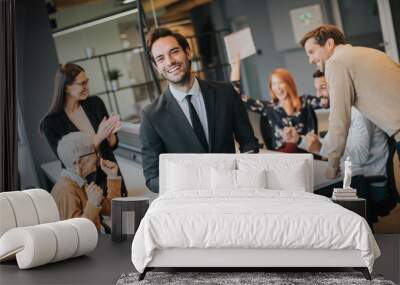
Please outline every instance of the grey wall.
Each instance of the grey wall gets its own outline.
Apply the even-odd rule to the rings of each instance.
[[[40,164],[55,159],[46,140],[39,135],[39,122],[48,109],[52,98],[53,80],[58,63],[56,52],[53,39],[51,35],[47,13],[45,9],[45,4],[43,0],[31,0],[27,1],[16,1],[16,29],[17,37],[16,41],[17,48],[16,52],[17,60],[17,97],[21,108],[22,118],[26,131],[27,139],[30,144],[34,164],[39,175],[41,185],[44,186],[44,180],[40,170]]]
[[[244,16],[247,18],[248,24],[252,31],[253,39],[257,49],[261,50],[261,54],[255,55],[256,59],[259,85],[262,94],[259,96],[251,95],[255,97],[267,98],[267,93],[268,95],[266,78],[268,75],[274,68],[285,65],[284,58],[281,53],[276,52],[273,41],[273,37],[270,22],[270,17],[269,15],[266,1],[248,0],[250,1],[236,0],[219,0],[213,2],[215,10],[214,21],[221,26],[218,28],[226,27],[230,27],[232,22],[237,18]],[[221,17],[216,18],[218,15]]]
[[[312,75],[315,70],[314,66],[308,64],[308,59],[304,51],[299,44],[295,42],[290,16],[290,10],[305,6],[316,4],[320,5],[324,23],[332,23],[331,18],[330,5],[326,5],[328,1],[320,0],[294,0],[290,1],[272,0],[266,0],[270,17],[274,38],[275,48],[283,54],[285,62],[285,67],[293,74],[300,94],[314,94],[314,89],[312,83]]]
[[[314,94],[312,80],[313,66],[309,65],[305,52],[294,40],[290,19],[289,11],[292,9],[314,4],[320,4],[325,23],[332,23],[332,14],[329,0],[266,0],[262,1],[258,0],[216,0],[212,3],[215,9],[214,16],[214,21],[222,26],[229,27],[235,18],[246,17],[253,36],[255,44],[257,49],[261,50],[261,54],[256,55],[256,62],[258,73],[260,88],[262,95],[260,96],[249,94],[253,97],[269,98],[267,84],[267,78],[273,69],[279,67],[287,68],[294,76],[300,94],[310,93]]]
[[[322,0],[294,0],[290,1],[274,0],[266,0],[268,8],[268,12],[270,16],[270,21],[274,35],[274,41],[276,49],[280,51],[286,51],[292,49],[297,49],[301,46],[295,41],[293,34],[292,24],[290,18],[290,10],[306,6],[318,4],[320,5],[323,18],[324,22],[328,22],[328,15],[327,10],[326,1]]]

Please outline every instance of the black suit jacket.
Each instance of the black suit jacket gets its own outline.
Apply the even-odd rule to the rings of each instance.
[[[208,122],[209,144],[210,149],[206,149],[202,146],[188,120],[170,91],[169,88],[151,104],[144,109],[142,113],[142,120],[140,130],[140,137],[142,144],[142,153],[143,169],[147,187],[152,191],[158,193],[159,157],[160,153],[235,153],[235,145],[234,138],[239,143],[241,152],[246,152],[251,151],[258,152],[259,145],[251,127],[245,107],[230,83],[215,82],[205,81],[198,79],[201,91],[204,99]]]
[[[50,146],[54,153],[58,158],[57,148],[59,142],[63,136],[71,132],[78,132],[79,130],[70,120],[64,111],[46,116],[43,121],[43,128],[44,134]],[[91,96],[80,102],[80,103],[90,122],[95,132],[97,132],[99,125],[103,118],[109,116],[106,107],[101,99],[96,96]],[[102,158],[115,162],[117,162],[113,152],[118,146],[118,136],[117,138],[117,142],[113,148],[109,145],[107,140],[105,140],[100,144],[99,148]],[[107,180],[105,173],[98,166],[97,173],[96,182],[105,192]],[[121,192],[121,196],[127,196],[127,190],[124,182],[122,179]],[[118,172],[121,177],[122,177],[120,170]],[[63,163],[62,166],[64,168]]]

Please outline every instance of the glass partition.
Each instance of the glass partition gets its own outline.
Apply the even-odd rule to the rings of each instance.
[[[142,39],[149,26],[146,16],[150,18],[151,26],[155,25],[152,12],[146,13],[136,7],[140,2],[123,6],[122,1],[117,1],[112,5],[107,1],[89,1],[82,4],[59,6],[55,14],[48,15],[50,19],[56,19],[58,27],[52,31],[60,63],[73,62],[83,67],[89,79],[89,90],[90,96],[98,96],[104,101],[109,113],[119,114],[125,125],[130,124],[139,124],[141,110],[152,101],[160,95],[160,90],[166,89],[166,82],[153,71],[148,57],[142,44]],[[227,61],[223,39],[230,31],[229,29],[213,30],[196,34],[194,24],[189,20],[169,23],[162,26],[178,32],[186,36],[193,52],[192,69],[198,77],[215,80],[229,80],[230,67]],[[138,127],[128,127],[122,130],[120,137],[121,144],[139,150],[137,135]],[[124,130],[128,130],[129,134],[124,134]],[[139,23],[139,13],[142,17]]]

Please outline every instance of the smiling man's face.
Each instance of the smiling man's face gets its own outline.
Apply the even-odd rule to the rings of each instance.
[[[320,71],[324,72],[325,66],[326,61],[330,58],[333,53],[335,46],[334,40],[330,38],[326,41],[324,45],[319,45],[314,38],[309,38],[305,43],[304,48],[306,52],[309,59],[309,63],[315,65]]]
[[[168,36],[160,38],[154,42],[151,49],[151,53],[154,60],[155,66],[160,74],[169,82],[176,85],[183,85],[190,81],[191,72],[190,69],[190,63],[191,55],[189,49],[183,50],[177,41],[173,36]]]

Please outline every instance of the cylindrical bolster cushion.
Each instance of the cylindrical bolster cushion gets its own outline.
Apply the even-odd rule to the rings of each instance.
[[[34,204],[39,220],[39,224],[55,222],[60,220],[59,213],[58,209],[53,197],[46,191],[42,189],[32,189],[28,190],[24,190],[23,192],[30,196]]]
[[[6,198],[9,202],[15,216],[16,224],[17,227],[31,226],[39,223],[37,213],[34,205],[32,200],[30,196],[21,191],[14,191],[10,192],[4,192],[0,194]]]
[[[51,262],[55,262],[66,259],[70,258],[75,255],[78,247],[78,234],[74,228],[68,223],[65,223],[65,221],[60,221],[62,222],[57,222],[53,223],[43,224],[43,226],[48,228],[52,230],[56,237],[57,245],[56,253],[54,257]]]
[[[0,237],[6,232],[10,229],[15,228],[16,226],[16,222],[13,210],[7,198],[1,195],[0,196]]]
[[[20,269],[26,269],[42,265],[51,262],[56,253],[57,245],[56,237],[52,230],[41,225],[35,225],[37,226],[22,227],[14,228],[6,232],[0,240],[0,259],[6,258],[16,253],[17,262]]]
[[[87,253],[95,249],[97,245],[98,237],[98,233],[96,227],[94,223],[88,219],[84,218],[74,218],[72,219],[64,220],[63,222],[69,223],[75,228],[78,235],[78,248],[75,253],[74,257],[82,255]]]
[[[75,218],[73,219],[27,227],[14,228],[6,232],[0,239],[0,261],[9,259],[16,254],[16,258],[20,269],[26,269],[42,265],[51,262],[55,262],[69,258],[85,254],[96,248],[98,237],[97,230],[93,222],[84,218]]]

